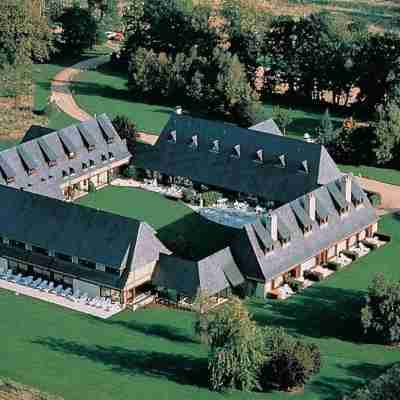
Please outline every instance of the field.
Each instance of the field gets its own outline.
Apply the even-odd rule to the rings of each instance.
[[[356,262],[346,270],[286,301],[249,302],[249,307],[260,324],[285,326],[291,333],[317,343],[323,353],[323,369],[306,387],[304,394],[297,395],[280,393],[234,393],[222,395],[210,392],[205,386],[206,350],[196,342],[192,332],[193,314],[170,309],[152,308],[134,312],[125,312],[107,321],[100,320],[62,309],[57,306],[19,296],[9,292],[0,291],[2,335],[0,374],[45,391],[61,395],[67,400],[125,400],[132,397],[144,400],[187,400],[243,400],[339,400],[342,394],[352,390],[377,375],[391,363],[400,361],[400,349],[363,343],[357,312],[369,282],[377,271],[385,272],[389,277],[400,279],[400,272],[396,262],[400,249],[400,221],[395,217],[388,216],[381,221],[381,230],[392,235],[392,243]]]
[[[226,246],[235,230],[223,226],[204,219],[180,202],[169,200],[159,194],[138,189],[109,186],[78,200],[80,204],[148,222],[156,230],[161,241],[174,251],[193,258],[200,258],[208,255],[212,252]]]

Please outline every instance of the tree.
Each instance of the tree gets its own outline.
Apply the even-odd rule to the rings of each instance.
[[[320,126],[317,130],[318,138],[319,143],[320,143],[325,146],[329,145],[335,143],[333,142],[337,139],[338,133],[338,131],[334,128],[330,115],[328,108],[326,110],[322,118],[321,117],[321,122]]]
[[[374,124],[376,140],[375,141],[374,151],[378,164],[383,164],[387,163],[393,159],[396,159],[399,153],[400,137],[400,106],[394,101],[389,101],[385,106],[380,108],[378,112],[379,116],[378,122]]]
[[[212,390],[220,391],[229,388],[234,388],[248,391],[258,387],[258,372],[264,360],[263,349],[263,341],[261,331],[250,317],[247,309],[238,298],[232,298],[221,307],[206,314],[199,314],[199,332],[206,341],[210,348],[209,361],[210,385]]]
[[[80,8],[76,3],[74,6],[66,10],[60,17],[59,21],[62,25],[63,30],[62,34],[62,38],[64,42],[63,51],[70,51],[76,54],[81,54],[84,50],[92,48],[95,45],[98,27],[97,23],[95,19],[88,10]]]
[[[262,370],[262,381],[264,389],[268,388],[269,386],[276,387],[282,390],[289,391],[302,388],[312,375],[319,372],[321,365],[321,356],[318,347],[314,344],[304,343],[288,335],[283,328],[267,328],[264,333],[267,358]]]
[[[386,344],[394,344],[400,342],[400,281],[392,281],[385,278],[383,274],[377,274],[373,280],[368,290],[365,307],[361,311],[361,320],[365,333],[371,333],[376,336],[379,340]]]
[[[359,389],[353,394],[344,398],[344,400],[398,400],[400,391],[400,365],[397,364],[390,368],[383,374],[376,379],[375,379],[363,388]]]
[[[291,109],[286,109],[278,106],[274,106],[272,112],[272,117],[277,124],[282,130],[283,134],[286,135],[286,130],[289,125],[293,122],[293,119],[291,115],[292,112]]]
[[[132,121],[126,116],[122,115],[117,115],[112,121],[113,126],[121,138],[127,141],[127,146],[129,151],[134,154],[136,139],[137,131],[136,124]]]
[[[53,48],[51,31],[46,18],[40,13],[39,0],[3,0],[0,4],[0,67],[5,64],[12,65],[23,62],[37,61],[42,62],[48,59]]]

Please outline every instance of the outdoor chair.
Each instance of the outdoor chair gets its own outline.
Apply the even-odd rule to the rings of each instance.
[[[60,283],[56,288],[54,292],[55,292],[56,295],[60,295],[63,290],[63,287]]]
[[[25,277],[21,282],[21,284],[25,285],[26,286],[32,285],[31,284],[33,281],[33,276],[27,276],[29,277]]]
[[[105,300],[103,304],[103,309],[107,311],[109,311],[111,306],[111,300],[112,299],[109,298],[105,299]]]
[[[20,283],[18,282],[22,279],[22,275],[20,272],[19,274],[13,277],[13,279],[15,282],[16,283]]]
[[[9,280],[12,278],[12,271],[10,268],[8,271],[7,269],[6,275],[5,273],[4,279]]]
[[[53,290],[54,290],[54,282],[50,282],[47,287],[48,288],[44,289],[44,291],[49,293],[50,292]]]
[[[32,288],[38,288],[42,281],[42,279],[41,278],[37,278],[31,285]]]
[[[94,297],[89,303],[90,306],[95,306],[97,303],[99,299],[98,297]]]
[[[80,294],[80,290],[78,288],[76,291],[72,293],[72,297],[73,301],[78,302],[81,296]]]
[[[61,292],[61,296],[65,297],[69,297],[72,293],[72,290],[69,286],[67,289]]]
[[[79,298],[81,299],[78,299],[79,302],[83,304],[87,304],[86,303],[88,299],[88,297],[87,293],[85,293]]]
[[[49,281],[45,280],[39,285],[38,289],[41,290],[45,290],[48,286],[48,282]]]

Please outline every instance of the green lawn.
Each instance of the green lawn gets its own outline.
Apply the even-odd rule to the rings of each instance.
[[[348,173],[353,173],[354,175],[372,179],[380,181],[386,183],[396,185],[400,185],[400,171],[392,169],[366,166],[361,165],[361,166],[344,165],[340,165],[341,171]]]
[[[152,105],[138,102],[134,102],[126,87],[127,79],[125,74],[118,73],[111,70],[110,66],[105,66],[96,71],[87,71],[82,73],[72,85],[73,91],[77,104],[83,109],[93,115],[106,112],[110,117],[114,117],[119,114],[123,114],[135,121],[139,129],[150,133],[159,134],[169,118],[172,109],[168,107],[157,105]]]
[[[150,224],[158,233],[159,238],[172,250],[187,256],[189,252],[193,258],[200,258],[220,249],[228,243],[234,230],[212,222],[203,218],[182,203],[167,199],[162,195],[138,189],[110,186],[80,199],[78,203],[144,221]],[[185,247],[181,238],[185,238]]]
[[[0,348],[0,374],[49,392],[62,395],[67,400],[124,400],[131,398],[169,400],[259,399],[268,400],[340,400],[342,394],[352,390],[380,373],[382,369],[400,360],[400,349],[363,343],[356,312],[363,299],[364,291],[376,271],[382,271],[392,278],[400,278],[397,260],[400,249],[400,221],[394,217],[386,216],[381,223],[381,230],[392,235],[392,243],[360,260],[321,284],[317,284],[286,301],[251,302],[250,307],[259,323],[286,326],[292,333],[318,343],[323,353],[323,369],[306,387],[304,394],[298,395],[279,393],[234,393],[227,395],[212,393],[204,387],[206,349],[193,341],[192,330],[193,315],[186,312],[155,308],[123,313],[107,321],[99,320],[0,290],[2,344]],[[125,213],[127,205],[123,205],[121,212]]]

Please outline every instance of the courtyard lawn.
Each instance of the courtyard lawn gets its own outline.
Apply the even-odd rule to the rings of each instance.
[[[376,272],[381,271],[395,279],[400,279],[400,272],[397,261],[400,250],[400,221],[397,217],[387,216],[382,219],[380,230],[392,235],[393,242],[362,259],[320,284],[319,283],[286,301],[253,301],[248,305],[260,324],[279,325],[287,327],[292,333],[319,344],[323,357],[323,369],[307,386],[303,394],[267,393],[243,393],[219,394],[210,392],[205,386],[206,366],[206,350],[192,339],[193,314],[164,308],[151,308],[134,312],[125,312],[107,321],[99,320],[9,292],[0,291],[0,303],[2,338],[0,349],[0,375],[62,396],[67,400],[124,400],[137,397],[143,400],[228,400],[339,400],[343,395],[375,377],[392,363],[400,361],[400,349],[363,343],[358,321],[357,310],[363,299],[365,289]],[[153,210],[161,216],[162,211]],[[121,202],[123,211],[126,205]]]
[[[170,200],[159,194],[138,189],[110,186],[88,195],[78,200],[80,204],[144,221],[150,224],[158,233],[160,240],[177,253],[194,258],[200,258],[220,249],[228,244],[232,235],[237,230],[214,223],[203,218],[181,202]]]
[[[96,71],[86,71],[80,74],[72,85],[72,89],[75,100],[80,107],[92,115],[97,114],[106,113],[112,118],[120,114],[126,115],[136,123],[139,130],[158,135],[168,120],[173,108],[163,106],[147,104],[133,101],[131,96],[126,86],[127,80],[126,74],[115,72],[107,65],[101,67]]]

